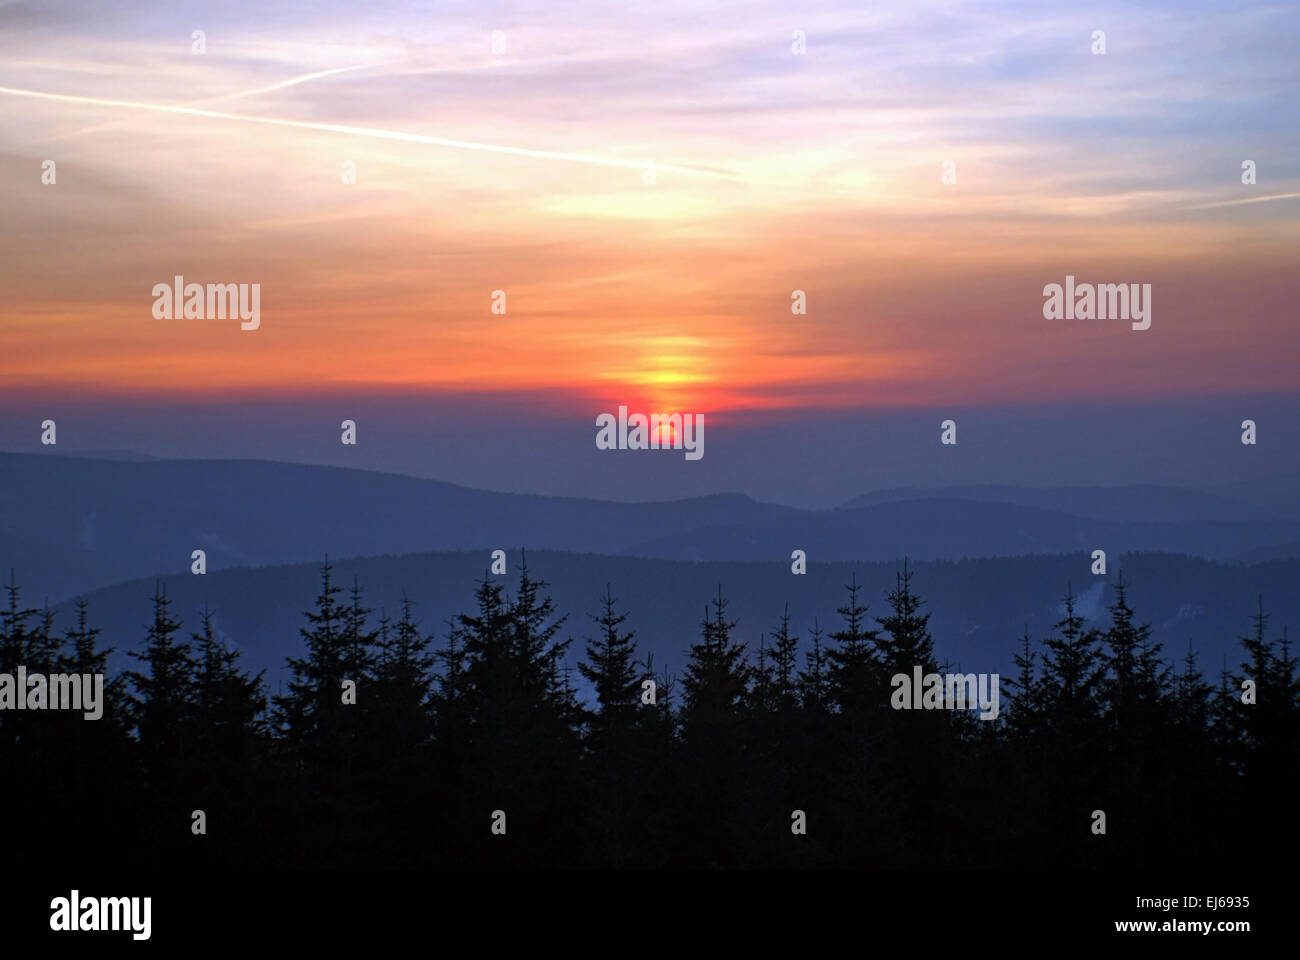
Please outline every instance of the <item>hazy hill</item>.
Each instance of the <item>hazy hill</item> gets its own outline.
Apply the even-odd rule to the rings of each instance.
[[[999,487],[961,488],[921,498],[915,490],[883,491],[858,498],[859,506],[814,512],[763,503],[735,494],[656,503],[624,503],[479,491],[438,481],[352,469],[256,461],[94,459],[46,454],[0,454],[0,565],[21,569],[24,580],[54,599],[135,577],[189,570],[191,550],[205,549],[209,569],[313,561],[325,555],[349,556],[492,548],[521,542],[553,550],[693,560],[787,560],[795,547],[806,550],[811,560],[891,561],[905,554],[921,559],[1078,552],[1166,551],[1212,558],[1278,559],[1296,555],[1300,522],[1260,502],[1285,503],[1285,482],[1251,486],[1248,499],[1163,487],[1044,489]]]
[[[205,549],[209,568],[293,562],[321,557],[491,547],[523,542],[563,550],[616,553],[641,540],[719,522],[770,521],[799,513],[792,508],[762,504],[740,495],[718,495],[668,503],[634,504],[478,491],[438,481],[359,470],[247,460],[110,461],[48,455],[0,454],[0,564],[20,568],[29,582],[41,582],[52,598],[154,572],[188,572],[192,550]]]
[[[1180,523],[1099,519],[1003,502],[933,498],[908,500],[739,523],[720,522],[634,544],[625,552],[670,559],[748,559],[788,557],[793,548],[805,549],[809,557],[824,560],[890,560],[906,555],[928,559],[955,559],[967,557],[1106,550],[1108,555],[1138,551],[1166,551],[1228,560],[1250,551],[1266,551],[1262,556],[1271,556],[1280,544],[1294,543],[1300,533],[1300,521],[1271,518],[1252,521],[1197,519]]]
[[[1155,485],[1131,485],[1112,487],[1065,487],[1045,488],[1002,485],[950,486],[942,489],[898,488],[879,490],[856,497],[841,506],[844,510],[902,501],[936,499],[1005,503],[1109,521],[1175,523],[1259,522],[1284,516],[1294,519],[1300,511],[1300,488],[1291,487],[1289,497],[1284,496],[1281,486],[1240,485],[1211,491]]]
[[[1210,488],[1211,494],[1253,504],[1292,517],[1300,517],[1300,473],[1237,482]]]

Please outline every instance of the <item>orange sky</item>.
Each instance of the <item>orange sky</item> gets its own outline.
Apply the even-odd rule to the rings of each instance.
[[[636,55],[610,45],[636,25],[598,22],[576,38],[554,23],[520,24],[508,57],[493,57],[467,22],[446,50],[422,43],[315,46],[236,32],[197,57],[169,33],[78,47],[74,33],[38,26],[0,43],[4,88],[82,99],[0,94],[0,175],[7,187],[0,250],[0,382],[7,390],[123,393],[157,398],[344,392],[561,390],[657,410],[798,408],[1296,389],[1296,175],[1273,163],[1266,184],[1241,185],[1237,157],[1285,143],[1281,120],[1220,137],[1211,173],[1192,132],[1127,133],[1175,101],[1132,97],[1135,81],[1177,75],[1174,61],[1080,55],[1072,23],[1046,22],[1032,49],[1060,47],[1051,75],[995,77],[945,99],[924,76],[925,47],[908,50],[914,69],[883,74],[860,56],[853,10],[808,16],[823,32],[809,59],[792,63],[783,19],[774,14],[727,35],[738,50],[661,28]],[[1153,328],[1139,334],[1120,321],[1044,321],[1041,288],[1072,273],[1082,281],[1152,283]],[[228,320],[154,320],[150,289],[179,273],[192,282],[261,283],[261,329],[249,333]],[[1210,114],[1233,96],[1225,73],[1194,91]],[[1060,134],[1061,115],[1094,118],[1111,136]],[[364,67],[233,100],[230,95],[357,63]],[[1157,43],[1160,21],[1132,20],[1130,42]],[[663,84],[667,61],[693,73],[682,96]],[[146,109],[202,101],[221,117]],[[520,150],[498,154],[419,140],[448,139]],[[682,167],[643,183],[642,161]],[[808,316],[790,314],[793,289],[807,291]],[[41,184],[41,160],[57,160],[57,184]],[[507,315],[491,314],[492,291],[507,291]],[[940,184],[942,160],[956,162],[957,183]],[[289,119],[300,126],[249,122],[229,116]],[[356,164],[357,183],[341,183],[343,162]],[[555,152],[614,162],[578,163]],[[872,81],[873,100],[851,93]],[[1003,36],[1004,57],[1023,54]]]

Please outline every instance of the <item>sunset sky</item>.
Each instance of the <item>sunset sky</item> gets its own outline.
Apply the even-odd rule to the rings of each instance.
[[[1300,290],[1300,127],[1297,123],[1300,17],[1294,4],[1092,4],[1081,14],[1038,3],[479,3],[121,4],[0,1],[0,408],[6,449],[30,447],[29,410],[151,412],[151,425],[82,448],[123,444],[161,454],[201,455],[200,446],[168,447],[159,411],[263,403],[268,410],[402,409],[408,423],[422,401],[472,419],[567,418],[589,447],[596,413],[617,408],[708,413],[713,429],[959,406],[1033,410],[1048,404],[1214,404],[1214,398],[1300,393],[1296,303]],[[1152,329],[1135,333],[1125,321],[1044,321],[1042,287],[1065,279],[1153,285]],[[154,320],[151,287],[180,273],[190,282],[261,283],[261,329],[246,333],[233,320]],[[244,424],[248,448],[219,444],[213,452],[274,455],[276,442]],[[487,486],[520,485],[459,468],[402,467]],[[807,291],[808,315],[791,315],[792,290]],[[507,291],[507,316],[490,313],[495,289]],[[42,161],[57,162],[57,184],[41,184]],[[1091,54],[1093,30],[1106,31],[1106,55]],[[1256,161],[1258,183],[1241,184],[1245,159]],[[955,163],[956,184],[940,183],[943,162]],[[191,32],[202,29],[207,52],[193,54]],[[538,476],[534,486],[565,489],[562,478]],[[806,55],[791,52],[795,30],[806,34]],[[344,162],[355,163],[356,184],[340,182]]]

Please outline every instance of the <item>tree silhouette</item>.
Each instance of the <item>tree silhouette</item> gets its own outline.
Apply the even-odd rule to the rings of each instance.
[[[564,618],[523,561],[515,594],[487,577],[475,586],[472,611],[451,618],[443,647],[434,653],[404,592],[398,618],[373,620],[356,579],[345,604],[327,561],[301,636],[304,655],[287,658],[291,678],[267,728],[262,676],[249,676],[206,606],[185,643],[160,581],[135,670],[108,680],[104,719],[91,722],[74,712],[0,710],[0,764],[22,791],[3,795],[3,816],[22,826],[16,850],[70,857],[88,829],[103,831],[117,863],[128,864],[337,866],[906,867],[1229,865],[1286,815],[1297,757],[1300,688],[1286,630],[1272,636],[1261,598],[1244,637],[1241,669],[1208,683],[1191,645],[1174,672],[1134,609],[1127,579],[1118,579],[1106,629],[1089,628],[1068,588],[1055,629],[1036,646],[1026,628],[1018,643],[1001,722],[981,721],[963,710],[891,710],[889,673],[950,672],[934,663],[934,637],[906,560],[871,630],[855,576],[828,648],[813,614],[803,670],[798,670],[799,634],[785,605],[761,650],[761,670],[749,662],[721,587],[706,608],[679,686],[648,652],[640,663],[632,622],[607,584],[578,668],[593,696],[581,711],[565,659]],[[25,608],[12,572],[0,625],[3,666],[42,664],[67,673],[106,674],[109,660],[84,599],[74,603],[72,625],[57,633],[51,608]],[[193,839],[186,828],[191,809],[206,809],[221,837]],[[1087,830],[1087,813],[1106,809],[1117,843],[1100,842]],[[509,813],[510,839],[491,838],[485,826],[494,809]],[[808,836],[791,835],[791,811],[804,810],[813,826]],[[358,682],[357,704],[343,703],[343,680]],[[82,798],[115,784],[92,812]]]
[[[867,606],[858,602],[859,586],[854,575],[846,587],[849,602],[836,610],[845,621],[841,629],[830,634],[833,645],[827,651],[829,698],[841,712],[860,718],[878,704],[884,688],[881,666],[874,653],[879,640],[877,632],[866,627]]]
[[[589,742],[599,750],[616,750],[636,714],[642,679],[636,665],[636,647],[633,631],[623,632],[619,629],[627,618],[627,613],[617,613],[611,587],[607,583],[600,616],[590,617],[601,628],[597,639],[587,638],[585,661],[580,662],[579,669],[594,690],[598,708],[592,717]]]
[[[175,638],[183,624],[169,614],[170,602],[162,582],[158,580],[152,597],[153,619],[149,625],[143,652],[130,654],[144,665],[145,671],[128,671],[127,675],[134,689],[132,712],[145,768],[153,786],[165,795],[180,788],[194,761],[196,710],[196,664],[189,644]]]

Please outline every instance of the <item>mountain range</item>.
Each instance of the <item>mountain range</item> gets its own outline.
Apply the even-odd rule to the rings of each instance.
[[[910,557],[941,656],[975,669],[1007,672],[1020,632],[1042,636],[1060,616],[1060,599],[1069,583],[1085,616],[1102,624],[1119,569],[1133,585],[1132,603],[1173,657],[1193,642],[1205,668],[1238,661],[1236,644],[1261,593],[1277,627],[1300,622],[1300,502],[1294,477],[1204,490],[1146,485],[1105,488],[964,487],[873,491],[831,510],[803,510],[727,494],[656,503],[626,503],[481,491],[434,480],[348,469],[248,460],[213,461],[2,453],[0,457],[0,564],[12,568],[28,603],[49,599],[65,626],[70,598],[84,593],[108,643],[122,652],[140,643],[156,578],[164,580],[176,614],[190,623],[204,603],[216,611],[217,626],[255,667],[276,678],[286,654],[298,654],[298,631],[318,589],[320,562],[329,555],[341,584],[361,583],[369,605],[394,613],[405,588],[425,628],[446,639],[445,619],[470,608],[475,582],[487,574],[491,549],[506,549],[512,586],[525,548],[533,574],[546,580],[578,643],[570,652],[573,665],[606,582],[631,613],[629,623],[661,664],[678,667],[696,636],[704,605],[722,586],[743,639],[756,647],[788,601],[795,626],[805,638],[815,616],[832,632],[851,577],[861,583],[872,614],[878,614],[903,556]],[[1093,575],[1091,552],[1107,550],[1108,575]],[[191,575],[191,552],[205,550],[208,573]],[[791,573],[791,552],[805,550],[809,572]]]

